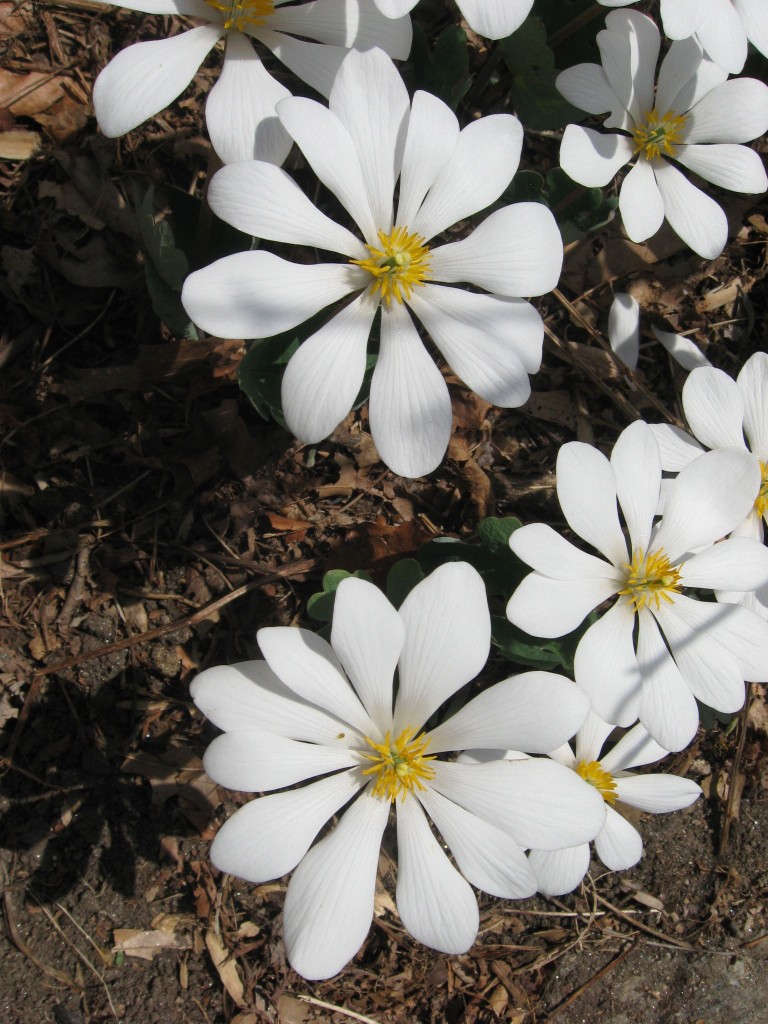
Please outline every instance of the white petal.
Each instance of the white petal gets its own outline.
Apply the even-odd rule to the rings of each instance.
[[[756,352],[747,361],[736,379],[743,396],[744,406],[744,428],[752,451],[762,462],[768,462],[768,355],[764,352]]]
[[[664,332],[652,325],[652,330],[658,340],[670,355],[684,369],[691,371],[699,367],[711,366],[710,362],[694,342],[689,338],[669,332]]]
[[[661,11],[665,34],[674,40],[683,39],[693,34],[698,28],[706,16],[709,5],[701,0],[661,0]]]
[[[617,585],[610,580],[596,578],[584,580],[560,581],[551,579],[534,572],[525,577],[508,602],[506,609],[507,618],[519,628],[533,636],[554,638],[568,634],[578,627],[590,611],[616,593]]]
[[[665,210],[663,201],[654,172],[654,165],[641,156],[623,181],[620,192],[619,207],[627,234],[632,241],[641,242],[655,234],[663,223]]]
[[[220,870],[257,884],[281,877],[297,865],[326,821],[354,796],[361,786],[359,773],[343,772],[298,789],[252,800],[237,811],[216,834],[210,852],[211,861]]]
[[[638,723],[635,727],[628,731],[601,760],[601,764],[604,769],[614,775],[630,767],[635,767],[655,762],[667,756],[668,751],[661,747],[648,733],[644,726]]]
[[[692,780],[668,774],[645,774],[647,775],[629,776],[616,779],[616,790],[619,800],[646,812],[655,813],[666,813],[687,807],[700,797],[702,792],[700,786]]]
[[[601,65],[590,63],[582,63],[569,68],[559,73],[556,80],[556,88],[568,101],[580,109],[592,114],[599,114],[615,110],[620,104],[609,83]]]
[[[643,684],[639,715],[640,720],[653,738],[666,750],[675,751],[683,749],[694,737],[698,724],[698,709],[693,695],[664,643],[655,620],[649,612],[645,611],[639,614],[637,655],[643,680]]]
[[[207,332],[221,338],[266,338],[291,329],[355,289],[360,284],[355,266],[327,264],[309,265],[294,264],[265,251],[248,251],[225,257],[187,277],[182,290],[182,303],[190,318]]]
[[[683,389],[683,408],[692,432],[704,446],[709,448],[744,447],[744,440],[742,428],[744,413],[744,402],[738,384],[722,370],[710,367],[693,370],[687,380]]]
[[[359,763],[359,755],[346,749],[296,741],[257,729],[250,729],[246,731],[230,732],[217,736],[206,750],[203,761],[205,771],[214,781],[228,788],[245,792],[263,792],[282,788],[310,778],[353,766]]]
[[[696,39],[687,33],[685,38],[675,39],[661,63],[658,78],[656,96],[656,109],[663,112],[674,111],[679,115],[691,108],[707,91],[726,80],[727,76],[710,61],[705,59],[702,48]]]
[[[604,579],[617,583],[623,578],[612,564],[580,550],[546,524],[532,523],[515,530],[509,541],[510,548],[515,554],[539,573],[554,579],[578,581],[591,578]]]
[[[645,549],[649,542],[654,517],[658,506],[661,477],[661,466],[658,446],[651,430],[644,421],[636,421],[620,433],[611,455],[611,464],[615,475],[618,500],[628,528],[632,550]]]
[[[268,73],[245,36],[239,32],[232,32],[227,35],[225,59],[218,79],[209,93],[205,108],[206,126],[216,153],[224,164],[257,158],[279,166],[285,161],[293,142],[278,120],[275,108],[279,101],[290,95],[289,91]]]
[[[336,592],[332,624],[331,643],[364,706],[373,720],[383,724],[391,721],[393,709],[393,685],[394,675],[404,642],[405,630],[399,614],[379,589],[367,581],[350,577],[340,583]]]
[[[610,734],[615,728],[613,724],[604,721],[594,711],[590,711],[584,724],[579,730],[576,736],[576,747],[575,756],[571,762],[560,761],[566,763],[575,770],[579,761],[589,762],[601,760],[600,755],[604,744]],[[549,756],[555,756],[552,751]]]
[[[328,978],[339,972],[357,951],[367,935],[373,914],[373,903],[381,839],[389,814],[389,802],[371,797],[367,790],[350,807],[330,834],[310,850],[296,869],[287,890],[284,908],[284,936],[287,954],[292,967],[309,981]]]
[[[744,23],[749,40],[763,56],[768,56],[768,24],[765,17],[765,10],[761,0],[733,0],[734,5]]]
[[[634,148],[631,139],[615,134],[605,134],[580,126],[571,124],[566,127],[562,140],[559,157],[560,164],[565,173],[575,181],[587,187],[603,187],[613,180],[619,170],[632,158]]]
[[[654,169],[657,184],[663,198],[666,218],[675,232],[695,252],[706,259],[713,259],[721,253],[726,243],[728,235],[727,217],[719,204],[695,186],[677,169],[663,160],[657,160]]]
[[[554,217],[544,205],[539,203],[519,203],[494,211],[465,239],[435,248],[431,253],[432,269],[435,280],[446,282],[467,282],[498,294],[515,297],[544,294],[555,287],[559,279],[563,257],[562,240]]]
[[[434,949],[456,955],[466,952],[474,942],[479,925],[479,914],[476,900],[471,888],[451,863],[433,835],[418,800],[405,798],[397,808],[398,867],[396,899],[398,911],[405,927],[417,940]]]
[[[484,582],[476,570],[465,562],[443,564],[412,590],[400,608],[400,615],[405,624],[405,641],[399,665],[399,689],[395,713],[394,733],[398,734],[405,728],[418,728],[447,699],[477,675],[485,665],[490,649],[490,619]]]
[[[396,223],[400,225],[411,225],[425,195],[439,176],[443,168],[450,159],[458,142],[460,130],[458,120],[448,106],[430,93],[420,90],[414,94],[402,162],[398,208]]]
[[[643,849],[642,840],[636,829],[622,816],[609,806],[607,810],[605,826],[595,839],[596,852],[604,865],[611,871],[625,870],[635,865],[641,858]]]
[[[381,458],[394,472],[407,477],[419,477],[433,471],[440,463],[450,440],[452,417],[451,402],[444,379],[423,344],[405,306],[393,302],[391,309],[382,308],[380,354],[373,374],[369,407],[369,418],[372,436]]]
[[[338,741],[338,734],[346,729],[342,722],[316,707],[303,701],[284,685],[264,661],[250,661],[229,666],[216,666],[201,672],[190,685],[190,693],[196,705],[209,720],[225,731],[254,728],[266,730],[296,740],[307,740],[328,745],[338,742],[343,746],[355,745],[363,736],[348,729],[349,735],[343,737],[344,742]]]
[[[547,758],[530,758],[522,760],[502,760],[476,764],[434,761],[435,777],[429,784],[448,798],[509,833],[521,847],[545,850],[557,849],[591,840],[605,823],[605,804],[597,790],[587,784],[572,770]]]
[[[741,193],[760,194],[768,190],[768,179],[759,154],[746,146],[723,144],[721,145],[699,145],[678,147],[676,158],[679,163],[696,173],[705,180],[724,188]]]
[[[351,49],[364,50],[377,46],[394,58],[406,59],[410,51],[412,33],[410,18],[394,15],[386,17],[372,4],[366,0],[321,0],[313,3],[304,3],[297,5],[281,4],[270,18],[270,25],[280,31],[285,31],[330,45],[336,45]]]
[[[94,84],[93,95],[94,110],[102,132],[111,138],[123,135],[162,110],[177,98],[190,82],[204,59],[223,33],[223,26],[214,24],[200,26],[172,37],[136,43],[119,52],[99,74]]]
[[[739,78],[726,81],[708,92],[688,113],[685,139],[685,143],[746,143],[758,138],[768,130],[768,86],[752,78]]]
[[[484,209],[500,197],[516,172],[522,147],[523,129],[518,119],[511,115],[500,114],[486,116],[471,122],[462,130],[452,151],[409,227],[428,240],[456,223]],[[477,172],[479,165],[484,169],[480,177]]]
[[[523,852],[511,836],[444,797],[430,786],[419,794],[419,799],[450,849],[460,870],[472,885],[500,899],[521,899],[533,895],[537,888],[536,879]]]
[[[187,15],[197,17],[206,20],[214,21],[217,16],[217,12],[207,5],[204,0],[128,0],[124,3],[122,1],[118,4],[113,5],[127,9],[152,14]]]
[[[326,641],[308,630],[296,627],[265,627],[256,632],[258,643],[269,665],[283,683],[300,696],[314,703],[347,722],[364,734],[379,739],[379,733],[344,675],[342,667],[334,651]]]
[[[573,736],[583,723],[589,710],[589,701],[583,691],[571,681],[554,673],[535,671],[521,674],[497,683],[474,698],[449,719],[430,732],[429,752],[434,753],[475,747],[509,749],[541,754],[551,751]]]
[[[630,605],[620,600],[589,628],[579,643],[575,658],[575,679],[591,698],[593,710],[605,721],[626,727],[634,723],[638,717],[641,681],[633,644],[634,612]]]
[[[329,435],[351,410],[362,386],[365,373],[367,346],[377,306],[368,293],[363,293],[303,342],[288,362],[281,384],[283,413],[288,427],[298,439],[306,443],[316,443]]]
[[[347,48],[297,39],[290,35],[261,26],[252,29],[249,33],[265,46],[288,68],[301,80],[305,82],[325,97],[329,96],[336,76],[348,52]]]
[[[460,0],[459,7],[470,28],[480,35],[493,39],[501,39],[514,33],[527,17],[533,5],[533,0]]]
[[[557,896],[566,894],[576,889],[586,874],[589,868],[590,855],[589,842],[579,845],[551,851],[530,850],[529,860],[537,879],[538,891],[549,896]]]
[[[628,561],[627,545],[619,523],[616,500],[616,484],[614,471],[608,459],[593,446],[580,442],[569,442],[562,446],[558,454],[556,469],[558,498],[566,520],[575,533],[594,547],[616,566]]]
[[[635,11],[611,11],[606,18],[606,26],[608,30],[598,33],[597,40],[605,73],[614,91],[624,107],[637,122],[653,107],[655,70],[660,48],[660,37],[658,29],[652,19]]]
[[[727,448],[706,452],[683,468],[668,490],[663,516],[653,543],[655,548],[663,548],[673,564],[686,552],[710,544],[727,534],[741,522],[750,511],[759,488],[760,469],[755,458],[744,449]]]
[[[334,82],[329,103],[331,111],[336,114],[349,133],[362,167],[363,179],[376,227],[388,231],[392,225],[394,185],[400,170],[410,107],[407,90],[391,59],[378,48],[362,52],[353,49],[344,61]]]
[[[637,367],[639,351],[640,328],[639,319],[640,310],[638,302],[629,293],[615,293],[609,312],[608,327],[609,341],[612,349],[623,363],[633,369]]]
[[[409,12],[416,4],[417,0],[373,0],[378,8],[386,17],[391,18],[399,17]]]
[[[722,541],[688,559],[683,566],[683,582],[685,586],[709,589],[741,591],[755,590],[768,584],[768,548],[750,539],[739,537]]]

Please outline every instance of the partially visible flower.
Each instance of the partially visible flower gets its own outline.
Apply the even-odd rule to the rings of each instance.
[[[693,436],[670,425],[655,425],[651,427],[659,446],[662,469],[672,472],[680,471],[705,450],[732,447],[744,449],[758,468],[759,476],[753,495],[753,503],[746,516],[732,531],[731,536],[754,539],[762,544],[764,537],[764,524],[768,524],[768,354],[758,351],[748,359],[735,381],[723,371],[712,367],[693,369],[684,386],[682,394],[683,408]],[[768,619],[768,585],[753,592],[742,593],[724,592],[717,594],[721,600],[738,601]]]
[[[608,329],[609,342],[614,353],[632,370],[636,369],[639,355],[640,319],[640,308],[636,300],[628,293],[616,293],[609,312]],[[699,366],[710,366],[710,362],[694,342],[684,336],[658,329],[655,325],[651,325],[651,329],[659,342],[669,355],[685,369],[689,371]]]
[[[701,794],[700,786],[691,780],[668,774],[632,774],[627,769],[657,762],[669,753],[653,740],[643,726],[638,724],[628,732],[601,758],[602,747],[614,727],[591,712],[587,720],[575,737],[575,751],[569,743],[550,753],[550,757],[574,771],[582,780],[600,793],[606,804],[606,822],[594,840],[597,856],[610,871],[622,871],[634,866],[642,857],[643,847],[641,834],[621,813],[617,803],[655,814],[679,810],[692,804]],[[549,895],[559,895],[572,891],[581,882],[589,867],[590,854],[589,843],[556,851],[530,851],[529,860],[536,874],[539,891]]]
[[[284,935],[289,962],[304,978],[319,979],[335,975],[360,948],[371,922],[380,843],[393,803],[396,808],[398,858],[397,907],[404,925],[419,941],[447,953],[459,954],[471,947],[478,929],[478,907],[469,883],[504,899],[533,895],[537,883],[522,849],[586,842],[601,829],[605,816],[603,801],[562,766],[545,759],[466,765],[439,756],[466,746],[512,747],[542,753],[564,742],[586,718],[589,702],[575,684],[551,673],[531,672],[505,680],[479,694],[436,727],[424,732],[425,722],[484,666],[490,647],[490,618],[482,578],[465,562],[442,565],[413,589],[397,612],[373,584],[350,577],[341,582],[336,594],[330,645],[310,631],[291,627],[264,628],[257,637],[266,660],[208,669],[194,680],[191,692],[197,706],[225,732],[211,743],[204,758],[205,771],[220,784],[238,790],[272,793],[245,804],[218,832],[210,852],[218,869],[260,884],[296,869],[288,886],[284,911]],[[349,803],[337,825],[312,847],[313,841],[328,819]],[[454,867],[431,830],[427,814],[441,834],[462,874]]]
[[[557,490],[561,508],[573,532],[601,552],[602,558],[583,552],[541,523],[516,529],[509,541],[514,552],[535,570],[524,579],[509,601],[506,614],[514,624],[533,636],[558,637],[576,629],[589,612],[614,596],[616,601],[582,636],[575,655],[576,681],[589,693],[595,713],[606,721],[627,727],[638,719],[665,750],[679,750],[691,740],[699,723],[696,699],[727,714],[743,706],[745,679],[768,682],[768,623],[744,607],[697,600],[685,593],[689,588],[750,591],[768,583],[768,549],[744,537],[714,543],[737,526],[750,511],[761,478],[757,462],[743,447],[717,449],[691,461],[667,487],[663,518],[656,524],[662,472],[658,446],[649,425],[637,421],[620,434],[609,460],[590,445],[573,441],[561,447],[557,462]],[[629,534],[629,546],[617,514],[617,499]]]
[[[742,144],[761,136],[768,128],[768,86],[750,77],[727,81],[727,73],[705,58],[702,48],[694,39],[673,42],[661,63],[656,89],[653,81],[661,44],[658,29],[651,19],[635,11],[613,11],[606,17],[606,29],[596,36],[603,64],[581,64],[560,73],[556,85],[568,101],[593,115],[610,111],[604,127],[619,129],[620,133],[604,133],[573,124],[566,126],[560,152],[561,167],[576,181],[588,187],[607,185],[624,165],[637,158],[620,186],[619,207],[628,237],[638,243],[656,234],[665,219],[689,247],[704,258],[714,258],[723,250],[728,236],[727,216],[717,202],[698,188],[678,168],[678,164],[716,186],[743,193],[763,193],[768,187],[768,179],[759,154]]]
[[[206,102],[206,124],[214,148],[224,163],[255,158],[281,165],[293,142],[276,117],[275,105],[291,93],[270,75],[253,49],[252,39],[264,45],[300,79],[328,97],[337,70],[350,49],[380,47],[395,58],[407,58],[410,48],[412,31],[409,17],[391,20],[382,16],[370,0],[317,0],[311,3],[288,4],[285,0],[120,0],[119,6],[151,14],[189,16],[202,24],[165,39],[142,42],[129,46],[116,55],[96,78],[93,95],[94,109],[102,132],[109,137],[121,136],[164,109],[188,86],[203,60],[220,39],[225,38],[226,46],[222,71]]]
[[[382,458],[395,472],[415,478],[438,466],[451,437],[452,411],[447,385],[420,338],[411,313],[419,319],[456,373],[485,400],[502,407],[521,406],[531,394],[528,376],[540,366],[544,324],[532,305],[516,296],[541,294],[556,286],[562,263],[562,241],[554,217],[542,203],[522,203],[495,210],[467,238],[436,246],[429,241],[499,198],[518,167],[523,135],[521,123],[511,115],[482,116],[460,131],[456,117],[444,103],[426,92],[416,92],[411,106],[404,83],[388,56],[375,50],[348,55],[336,79],[328,108],[307,99],[291,98],[279,103],[278,116],[319,177],[355,221],[362,239],[320,212],[285,172],[258,160],[225,167],[212,179],[208,200],[218,216],[250,235],[341,254],[344,262],[292,263],[260,249],[226,257],[186,278],[181,300],[192,320],[210,333],[229,338],[265,338],[292,328],[342,299],[347,303],[299,347],[287,365],[282,384],[283,412],[289,429],[303,442],[316,443],[329,435],[350,410],[363,383],[368,340],[377,310],[381,310],[380,352],[372,378],[369,408],[371,433]],[[464,281],[483,291],[452,287]],[[394,193],[399,177],[399,197],[395,216]]]
[[[527,17],[533,5],[533,0],[457,0],[457,5],[470,28],[480,35],[493,39],[501,39],[515,32]],[[389,17],[396,17],[404,15],[415,7],[418,0],[373,0],[382,13]]]
[[[682,40],[694,34],[711,60],[730,73],[738,73],[743,69],[747,56],[749,40],[764,56],[768,57],[768,19],[764,0],[694,0],[685,4],[678,0],[661,0],[660,12],[664,32],[671,39]],[[626,6],[635,0],[598,0],[602,5],[613,7]]]

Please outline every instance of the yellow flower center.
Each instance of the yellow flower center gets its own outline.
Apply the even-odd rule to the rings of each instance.
[[[677,115],[672,111],[667,111],[662,118],[656,108],[645,114],[645,123],[637,126],[633,133],[633,137],[636,144],[635,153],[643,152],[647,160],[654,160],[663,153],[668,156],[675,157],[675,145],[680,144],[682,140],[681,136],[686,124],[685,116]]]
[[[399,303],[410,297],[415,286],[422,286],[430,277],[430,251],[423,238],[397,226],[389,233],[379,230],[378,235],[381,247],[367,246],[371,258],[351,262],[369,272],[373,277],[371,288],[389,306],[392,297]]]
[[[754,506],[755,510],[760,517],[764,517],[768,508],[768,462],[760,462],[761,474],[761,481],[760,488]]]
[[[612,775],[601,766],[600,762],[596,761],[586,762],[581,760],[576,767],[577,774],[586,782],[598,790],[606,802],[613,804],[617,800],[616,784]]]
[[[415,789],[425,790],[422,780],[434,778],[435,770],[428,762],[434,760],[434,756],[424,756],[429,742],[422,733],[412,740],[413,728],[406,728],[393,743],[388,730],[383,743],[376,743],[368,737],[364,737],[374,752],[362,756],[373,763],[370,767],[363,769],[363,774],[376,776],[372,795],[394,801],[399,795],[403,800],[406,795]]]
[[[233,27],[240,31],[244,31],[245,26],[259,26],[264,24],[274,12],[274,0],[205,0],[208,5],[225,15],[224,26],[227,31]]]
[[[671,604],[675,602],[671,595],[680,592],[681,588],[679,569],[671,565],[669,558],[662,549],[647,554],[639,548],[633,555],[631,563],[624,563],[623,567],[626,571],[625,586],[617,592],[621,595],[626,596],[636,611],[653,604],[657,610],[663,600]]]

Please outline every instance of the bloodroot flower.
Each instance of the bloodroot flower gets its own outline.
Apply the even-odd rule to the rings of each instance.
[[[477,33],[488,38],[501,39],[511,34],[519,28],[530,12],[533,5],[533,0],[457,0],[457,5],[470,28]],[[390,17],[396,17],[404,15],[416,6],[417,0],[373,0],[381,12]]]
[[[188,276],[181,298],[191,319],[213,335],[230,338],[264,338],[289,330],[342,299],[347,303],[300,346],[287,365],[282,384],[282,406],[287,425],[302,442],[315,443],[327,437],[350,411],[363,384],[368,339],[377,310],[381,310],[380,352],[372,379],[369,409],[370,428],[381,458],[396,472],[413,478],[434,470],[441,461],[451,434],[452,408],[446,383],[421,340],[411,314],[419,319],[456,373],[485,400],[502,407],[521,406],[531,394],[528,376],[539,368],[544,326],[534,306],[516,296],[542,294],[556,286],[562,263],[562,241],[553,215],[540,203],[522,203],[494,210],[466,239],[435,245],[430,240],[498,199],[518,169],[523,133],[519,121],[511,115],[486,115],[460,131],[456,117],[444,103],[426,92],[417,92],[411,105],[404,83],[387,55],[376,50],[348,55],[335,81],[328,108],[308,99],[290,98],[277,105],[280,122],[299,145],[312,168],[358,226],[360,237],[319,211],[288,175],[269,163],[251,161],[224,167],[212,180],[208,200],[218,216],[250,235],[341,254],[345,262],[292,263],[261,249],[232,255]],[[399,178],[397,214],[393,215],[393,196]],[[452,286],[461,282],[476,286],[474,291]]]
[[[609,460],[589,444],[574,442],[562,446],[557,461],[557,492],[563,513],[573,532],[600,551],[602,558],[581,551],[543,523],[518,528],[509,539],[513,551],[536,571],[525,578],[508,603],[507,614],[512,623],[534,636],[557,637],[575,630],[590,611],[615,596],[613,604],[582,636],[575,655],[576,682],[589,693],[594,711],[607,722],[628,728],[638,719],[665,750],[679,750],[691,740],[699,723],[696,699],[720,711],[732,714],[744,704],[744,680],[768,681],[768,624],[746,607],[696,600],[685,592],[691,589],[749,591],[768,583],[768,549],[749,538],[732,538],[715,544],[748,516],[761,482],[758,461],[742,447],[724,448],[701,455],[683,468],[665,491],[664,515],[656,522],[662,471],[658,445],[648,425],[639,421],[622,431]],[[617,499],[629,534],[629,545],[618,517]]]
[[[536,671],[511,678],[485,690],[436,727],[424,729],[434,712],[483,668],[490,649],[490,617],[480,574],[464,562],[444,565],[415,587],[397,612],[372,583],[347,577],[337,589],[330,644],[303,628],[281,627],[260,629],[257,637],[266,660],[206,670],[191,685],[195,704],[225,732],[208,747],[203,766],[219,784],[238,790],[272,793],[247,803],[219,830],[210,852],[218,869],[259,884],[293,871],[284,907],[284,935],[289,962],[306,979],[328,978],[341,970],[363,943],[371,922],[380,845],[393,805],[396,809],[398,862],[397,907],[404,926],[420,941],[445,953],[460,954],[471,946],[478,930],[478,908],[470,883],[500,898],[524,898],[536,892],[536,879],[522,850],[588,842],[605,823],[602,797],[566,768],[547,759],[467,765],[442,758],[449,751],[472,747],[513,748],[542,753],[561,745],[584,722],[589,701],[576,685],[560,676]],[[347,805],[337,824],[312,847],[325,822]],[[458,871],[432,832],[427,814],[455,859]]]
[[[252,46],[253,40],[265,46],[299,78],[327,97],[341,62],[351,48],[381,47],[394,58],[407,58],[411,42],[410,18],[392,20],[382,17],[371,0],[324,0],[295,4],[280,0],[120,0],[120,6],[150,14],[188,16],[201,22],[196,27],[165,39],[140,42],[120,51],[100,73],[94,86],[93,106],[101,129],[108,137],[121,136],[165,108],[188,86],[203,60],[221,38],[226,44],[222,73],[208,96],[205,121],[215,150],[224,163],[256,157],[280,165],[286,157],[293,142],[275,117],[275,104],[291,93],[268,73]]]
[[[738,192],[757,194],[768,189],[768,180],[758,153],[741,144],[756,139],[768,130],[768,85],[750,78],[727,81],[727,73],[705,58],[702,48],[693,38],[673,43],[661,63],[656,89],[653,79],[660,50],[659,30],[651,19],[635,11],[613,11],[606,17],[606,29],[596,36],[603,64],[580,64],[559,74],[556,87],[570,102],[593,115],[610,111],[604,127],[620,129],[621,134],[600,132],[573,124],[566,127],[560,151],[560,163],[568,176],[588,187],[607,185],[624,165],[637,158],[621,185],[619,207],[628,237],[638,243],[656,234],[665,219],[689,247],[706,259],[719,256],[728,238],[728,221],[722,208],[684,175],[678,165],[715,185]]]

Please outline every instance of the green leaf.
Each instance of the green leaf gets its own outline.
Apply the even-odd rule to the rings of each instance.
[[[307,605],[307,611],[310,617],[323,622],[331,622],[335,600],[336,589],[342,580],[351,576],[371,582],[369,574],[361,570],[352,573],[342,569],[337,569],[325,572],[322,582],[322,591],[314,594],[309,598]]]
[[[469,63],[466,34],[461,29],[453,25],[446,27],[437,39],[432,55],[423,29],[414,22],[413,29],[413,42],[411,55],[414,71],[414,88],[429,91],[441,99],[454,111],[470,87]]]
[[[144,265],[146,283],[154,311],[159,318],[169,329],[175,337],[194,340],[198,340],[198,334],[194,325],[190,320],[182,304],[179,291],[169,286],[166,281],[162,278],[152,262],[147,260]]]
[[[597,32],[604,27],[607,10],[595,3],[595,0],[536,0],[535,7],[536,16],[541,19],[546,28],[549,45],[554,53],[556,65],[561,68],[566,68],[582,62],[601,62],[596,40]]]
[[[189,270],[188,260],[183,251],[176,246],[173,232],[168,220],[156,220],[153,210],[154,190],[151,185],[139,207],[137,219],[146,253],[158,275],[171,290],[180,291],[185,278]]]
[[[554,85],[559,72],[555,66],[555,56],[547,44],[547,31],[544,25],[538,18],[530,17],[510,36],[499,43],[503,58],[511,73],[510,90],[515,111],[525,127],[538,130],[557,130],[568,124],[582,121],[587,115],[566,101]]]
[[[490,594],[508,598],[522,579],[530,570],[509,548],[508,540],[511,533],[521,525],[519,520],[512,517],[504,519],[489,518],[482,521],[478,527],[479,539],[478,543],[469,543],[447,538],[438,538],[427,543],[419,552],[419,560],[427,573],[435,568],[447,562],[464,561],[472,565],[482,576]]]
[[[395,607],[399,608],[412,589],[426,577],[420,563],[415,559],[407,558],[399,561],[394,564],[387,575],[386,588],[387,597]]]
[[[260,416],[266,419],[272,418],[285,428],[281,403],[281,383],[286,363],[298,347],[302,339],[296,336],[294,331],[289,333],[251,342],[250,346],[238,369],[238,384]]]
[[[562,668],[570,675],[573,671],[572,656],[562,638],[555,640],[543,640],[531,638],[511,623],[505,617],[492,616],[492,641],[504,657],[519,665],[540,670],[551,671]]]
[[[564,245],[581,238],[590,231],[594,230],[609,221],[618,203],[618,197],[605,198],[601,188],[587,188],[576,183],[558,166],[549,171],[546,181],[546,200],[557,220],[560,227]]]

